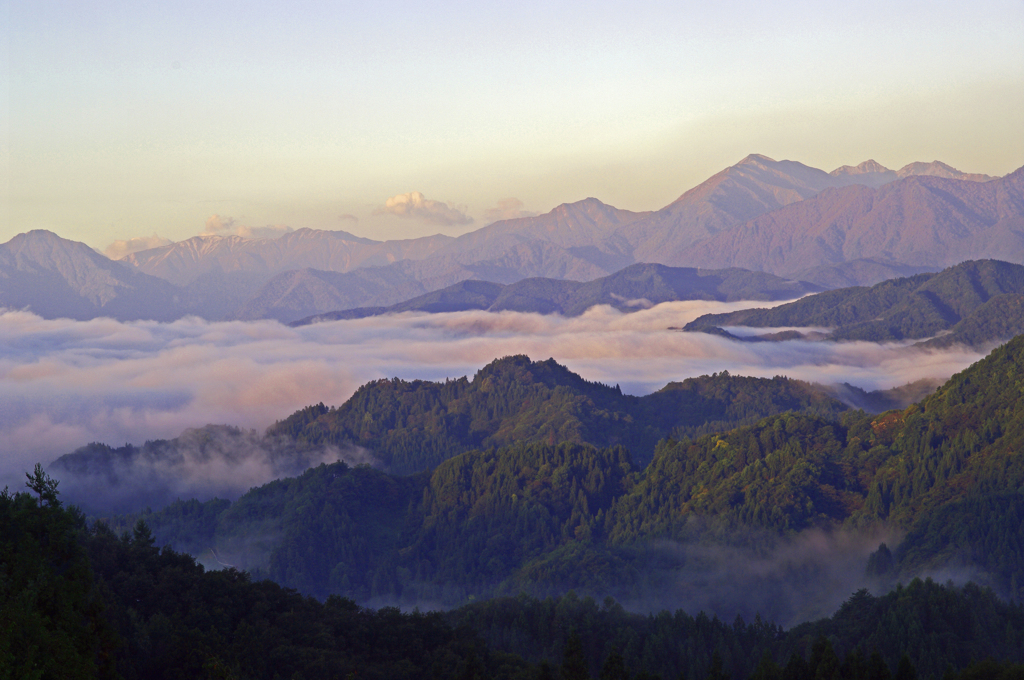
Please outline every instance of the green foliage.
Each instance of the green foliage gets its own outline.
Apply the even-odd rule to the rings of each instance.
[[[287,586],[321,597],[331,594],[342,594],[363,599],[392,594],[396,587],[394,560],[410,507],[421,495],[426,477],[396,478],[365,466],[350,467],[343,463],[315,467],[296,478],[275,481],[251,491],[218,516],[214,540],[223,559],[231,563],[256,564],[260,566],[259,573]]]
[[[101,522],[87,529],[81,514],[56,502],[41,504],[28,493],[2,493],[0,503],[0,678],[76,679],[81,678],[166,679],[220,677],[255,678],[333,677],[390,678],[463,677],[528,678],[528,666],[515,657],[490,651],[469,628],[453,629],[440,614],[403,614],[396,609],[364,610],[351,601],[332,596],[322,603],[267,581],[253,582],[248,574],[231,569],[207,573],[191,556],[155,548],[146,522],[138,521],[133,531],[117,535]],[[44,474],[29,478],[33,483],[50,481]]]
[[[847,441],[848,427],[818,418],[791,414],[766,419],[757,425],[699,439],[663,442],[635,490],[616,504],[611,539],[620,542],[634,542],[660,536],[682,538],[692,516],[714,517],[728,525],[741,525],[787,531],[843,521],[863,503],[864,489],[857,477],[850,475],[849,459],[864,448]]]
[[[690,436],[750,422],[774,413],[797,410],[832,416],[848,408],[812,385],[779,377],[770,380],[734,377],[725,372],[672,384],[646,397],[623,395],[619,389],[587,381],[552,360],[534,363],[522,355],[495,360],[469,380],[463,378],[442,382],[382,380],[363,385],[342,407],[326,409],[322,404],[305,408],[268,429],[268,436],[283,435],[305,444],[357,445],[370,449],[393,474],[405,474],[432,469],[446,459],[468,450],[504,446],[517,442],[590,444],[597,447],[626,446],[641,465],[649,461],[657,441],[667,436]]]
[[[579,635],[572,631],[568,636],[564,646],[560,671],[561,680],[590,680],[590,674]]]
[[[1024,294],[1008,293],[994,296],[982,305],[961,319],[949,329],[949,333],[919,344],[925,347],[934,348],[946,348],[958,344],[979,347],[996,340],[1008,338],[1024,332]]]
[[[983,580],[994,589],[1019,602],[1024,602],[1024,521],[1024,491],[969,496],[963,500],[946,504],[918,518],[902,542],[889,579],[902,574],[920,573],[943,568],[967,570],[975,580]]]
[[[895,671],[904,655],[921,677],[940,677],[947,667],[964,668],[977,659],[997,658],[1018,663],[1024,660],[1024,608],[1002,601],[990,591],[971,584],[962,587],[942,586],[931,581],[914,580],[906,587],[900,587],[880,597],[874,597],[863,591],[854,594],[830,619],[798,626],[790,631],[789,638],[796,648],[822,636],[832,640],[837,654],[845,654],[858,647],[878,651],[888,667]]]
[[[71,679],[80,678],[115,677],[110,659],[115,643],[114,637],[102,616],[103,601],[94,583],[88,559],[77,541],[85,528],[84,518],[76,510],[63,508],[57,497],[55,482],[37,464],[26,485],[37,495],[22,492],[11,494],[5,489],[0,495],[0,678]]]
[[[878,598],[858,591],[831,617],[788,631],[762,621],[726,623],[706,616],[664,611],[654,615],[629,614],[610,597],[601,605],[573,594],[542,600],[522,596],[475,603],[446,614],[404,614],[390,607],[374,611],[333,595],[322,602],[232,569],[208,573],[189,556],[156,547],[144,520],[119,536],[101,522],[87,528],[80,513],[57,502],[42,503],[30,493],[0,494],[0,661],[0,676],[15,678],[176,678],[215,677],[507,678],[552,677],[550,662],[558,661],[561,678],[590,678],[600,668],[600,677],[828,678],[949,677],[1019,677],[1024,656],[1024,610],[972,584],[961,588],[917,581]],[[570,448],[545,452],[546,460],[571,462],[588,458]]]
[[[557,447],[521,444],[503,449],[467,453],[445,462],[435,470],[422,497],[421,514],[411,529],[412,541],[402,551],[404,564],[422,579],[483,587],[506,578],[532,560],[570,542],[592,543],[601,539],[604,531],[603,518],[615,500],[631,486],[633,471],[628,453],[622,448],[600,450],[587,446],[564,444]]]

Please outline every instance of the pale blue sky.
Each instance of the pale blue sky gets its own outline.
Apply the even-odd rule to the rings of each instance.
[[[177,241],[199,233],[213,213],[251,227],[270,225],[343,229],[376,239],[467,231],[485,224],[484,213],[503,199],[513,196],[538,213],[589,196],[633,210],[658,209],[706,177],[754,152],[828,169],[873,158],[894,169],[913,161],[939,159],[966,171],[1002,175],[1024,164],[1024,0],[965,2],[724,3],[642,2],[413,3],[67,2],[0,0],[3,47],[0,99],[1,242],[22,231],[41,227],[100,248],[114,240],[157,233]],[[389,197],[413,191],[456,207],[476,220],[472,224],[447,225],[374,213]]]

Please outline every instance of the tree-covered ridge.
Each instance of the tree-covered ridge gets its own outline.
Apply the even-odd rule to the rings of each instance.
[[[979,362],[954,376],[942,387],[920,404],[878,419],[872,425],[874,435],[893,452],[893,456],[880,468],[869,497],[869,510],[879,516],[892,518],[904,524],[922,511],[970,494],[988,493],[1020,488],[1024,479],[1024,355],[1024,336],[1019,336]]]
[[[968,507],[988,515],[1019,516],[1017,493],[1024,483],[1024,336],[1020,336],[953,378],[919,405],[873,417],[862,413],[848,413],[838,423],[796,414],[775,415],[755,425],[697,439],[663,442],[633,491],[620,499],[613,510],[614,526],[610,538],[630,543],[660,536],[685,537],[689,515],[712,517],[728,525],[764,527],[782,531],[840,523],[853,527],[884,523],[909,530],[904,574],[952,560],[990,571],[1002,592],[1018,597],[1024,595],[1024,559],[1016,525],[1011,520],[952,523],[945,521]]]
[[[598,447],[625,446],[640,465],[649,461],[657,441],[667,436],[683,436],[755,420],[773,413],[795,410],[834,415],[848,408],[817,386],[780,377],[769,379],[732,377],[725,372],[670,384],[658,392],[640,398],[624,394],[618,389],[585,380],[552,360],[535,362],[522,355],[498,359],[480,370],[471,381],[464,378],[444,382],[381,380],[363,385],[342,407],[328,408],[321,404],[305,408],[271,427],[267,436],[284,435],[306,445],[360,446],[370,450],[392,473],[405,474],[430,469],[449,457],[472,449],[502,446],[521,441],[587,443]]]
[[[56,493],[56,486],[37,465],[27,484],[35,495],[24,492],[11,494],[7,488],[0,492],[0,678],[57,678],[78,679],[113,676],[111,656],[116,645],[115,635],[104,615],[104,603],[87,556],[78,543],[79,533],[84,525],[84,516],[76,509],[63,507]]]
[[[632,487],[634,473],[628,452],[621,448],[599,450],[589,446],[565,444],[554,446],[520,444],[505,449],[466,453],[443,463],[432,475],[418,515],[411,527],[410,544],[402,549],[400,562],[414,581],[458,585],[472,592],[491,592],[495,584],[511,577],[533,561],[545,557],[562,546],[575,543],[589,544],[600,542],[606,530],[604,519],[615,501]]]
[[[937,348],[945,348],[958,344],[976,347],[982,347],[995,341],[1011,337],[1022,332],[1021,321],[1024,317],[1024,294],[1007,293],[993,296],[985,303],[953,325],[947,334],[919,343],[922,347]]]
[[[755,424],[694,438],[665,439],[657,446],[652,462],[641,472],[623,448],[522,441],[506,446],[465,452],[439,464],[431,474],[399,479],[365,467],[327,466],[255,490],[219,516],[212,537],[222,555],[234,555],[284,583],[323,596],[332,592],[360,598],[393,597],[457,603],[468,597],[523,590],[544,595],[569,585],[585,592],[612,592],[621,597],[640,597],[640,590],[654,588],[649,547],[664,538],[682,542],[730,540],[750,529],[781,537],[810,529],[894,527],[915,537],[920,527],[936,526],[933,513],[982,496],[1004,508],[1024,480],[1021,454],[1024,335],[957,376],[919,405],[875,416],[850,411],[837,420],[793,412],[768,417]],[[963,539],[976,549],[983,545],[997,547],[991,560],[971,562],[992,574],[992,584],[1005,594],[1022,595],[1020,544],[1009,537],[1010,523],[993,523],[994,535],[977,532]],[[904,561],[897,547],[895,575],[912,575],[953,558],[941,533],[935,544],[915,538],[918,556]],[[687,393],[710,394],[734,383],[715,376],[664,389],[657,399],[684,398]],[[472,382],[460,381],[463,391],[478,382],[493,386],[502,371],[530,371],[537,365],[517,360],[493,364]],[[568,373],[552,362],[544,362],[529,386],[558,385]],[[175,514],[146,516],[159,535],[183,521]],[[248,558],[238,546],[252,544],[251,536],[261,536],[267,559]],[[614,389],[595,385],[595,392],[609,400],[621,398]],[[316,419],[333,412],[317,407],[306,411]],[[955,557],[969,562],[969,547],[961,545]],[[451,390],[453,382],[430,387]]]
[[[724,314],[703,315],[683,328],[689,331],[719,331],[728,326],[773,327],[832,327],[829,339],[846,340],[886,341],[925,338],[955,329],[955,341],[978,345],[1007,339],[1024,331],[1024,313],[1015,296],[1024,295],[1024,266],[993,260],[966,261],[936,274],[923,274],[885,281],[870,287],[855,287],[829,291],[770,309],[753,309]]]

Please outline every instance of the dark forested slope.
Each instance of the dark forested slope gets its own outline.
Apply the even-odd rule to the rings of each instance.
[[[0,505],[0,677],[47,680],[89,678],[280,678],[285,677],[440,678],[544,680],[557,672],[564,678],[777,678],[840,677],[858,680],[911,677],[1016,678],[1024,647],[1024,610],[974,586],[959,588],[918,581],[878,598],[859,590],[832,616],[787,631],[758,617],[751,624],[678,611],[646,616],[629,613],[608,597],[602,606],[573,594],[541,600],[523,596],[476,603],[445,614],[363,609],[350,600],[330,596],[323,603],[234,569],[208,572],[187,555],[156,547],[148,526],[141,521],[119,536],[103,523],[86,524],[80,513],[62,506],[53,483],[38,466],[28,483],[34,494],[2,492]]]
[[[922,274],[883,282],[869,288],[857,287],[829,291],[770,309],[751,309],[725,314],[703,315],[683,328],[689,331],[707,331],[729,326],[772,327],[828,327],[833,329],[828,339],[882,341],[926,338],[950,331],[954,334],[941,340],[942,345],[959,342],[977,345],[1005,340],[1024,331],[1024,315],[1021,302],[1024,298],[1024,266],[994,260],[967,261],[935,274]]]

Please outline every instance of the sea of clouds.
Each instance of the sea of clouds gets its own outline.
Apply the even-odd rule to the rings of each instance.
[[[15,482],[36,462],[46,463],[85,444],[96,441],[116,446],[178,436],[183,430],[212,423],[260,430],[313,402],[341,405],[361,383],[384,377],[437,380],[473,374],[493,358],[523,353],[538,361],[551,357],[588,379],[619,386],[627,393],[646,394],[673,380],[726,370],[733,374],[768,377],[779,375],[824,383],[847,382],[868,390],[888,388],[925,378],[944,379],[984,356],[964,349],[929,351],[898,344],[807,342],[743,343],[706,334],[672,331],[703,313],[733,311],[753,304],[698,302],[667,303],[628,314],[599,306],[576,318],[511,312],[493,313],[404,314],[291,328],[275,322],[210,322],[192,317],[169,323],[146,322],[46,320],[25,311],[0,311],[0,485]]]

